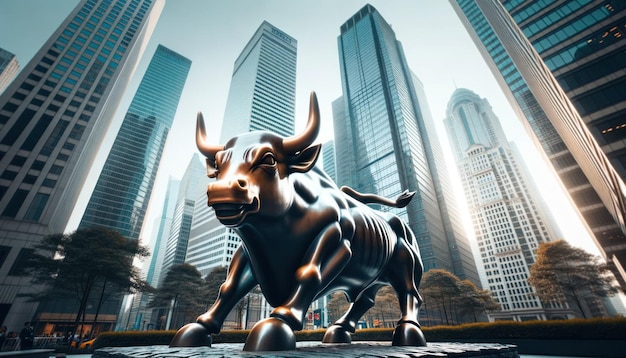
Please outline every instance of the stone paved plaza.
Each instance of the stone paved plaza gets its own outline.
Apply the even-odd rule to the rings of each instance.
[[[96,350],[92,357],[101,358],[180,358],[186,357],[195,358],[242,357],[276,358],[333,357],[343,358],[364,357],[423,358],[460,357],[515,358],[519,357],[516,346],[512,345],[485,343],[429,343],[427,347],[392,347],[389,342],[355,342],[351,344],[322,344],[318,342],[298,342],[296,350],[275,352],[242,352],[243,344],[215,344],[211,347],[177,348],[170,348],[166,346],[128,347],[109,347]]]

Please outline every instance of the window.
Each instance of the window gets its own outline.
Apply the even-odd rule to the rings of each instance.
[[[25,268],[28,267],[28,262],[34,252],[34,249],[28,248],[22,248],[18,254],[11,268],[8,273],[8,275],[15,276],[25,276]]]
[[[49,194],[37,193],[34,198],[29,208],[24,217],[25,221],[26,220],[38,221],[46,205],[49,198]]]
[[[28,192],[27,190],[19,189],[15,193],[9,202],[2,215],[3,216],[14,218],[17,214],[27,196]]]

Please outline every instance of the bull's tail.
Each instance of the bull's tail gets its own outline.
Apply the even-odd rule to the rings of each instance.
[[[341,189],[342,192],[359,201],[365,204],[371,204],[375,203],[397,208],[402,208],[408,205],[412,199],[416,192],[410,192],[406,190],[397,197],[395,201],[375,194],[364,194],[360,193],[353,189],[347,186],[342,186]]]

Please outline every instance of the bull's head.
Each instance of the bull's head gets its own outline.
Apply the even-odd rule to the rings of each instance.
[[[318,134],[320,126],[319,111],[316,95],[311,92],[309,116],[306,128],[300,135],[284,138],[269,132],[251,132],[242,134],[229,140],[224,146],[207,144],[205,127],[202,114],[198,112],[196,135],[196,143],[199,150],[206,158],[208,177],[218,179],[209,185],[207,191],[208,205],[213,207],[219,220],[225,225],[235,227],[241,225],[248,215],[257,213],[264,216],[282,216],[291,205],[294,197],[294,189],[289,180],[289,174],[297,172],[307,172],[314,166],[320,151],[321,145],[312,145]]]

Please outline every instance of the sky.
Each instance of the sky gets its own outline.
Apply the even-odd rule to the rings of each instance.
[[[160,215],[169,177],[180,178],[196,150],[194,139],[196,112],[203,111],[210,141],[217,142],[219,138],[234,62],[254,33],[264,20],[296,39],[298,43],[296,90],[296,131],[305,127],[308,110],[309,91],[316,91],[320,106],[322,127],[318,141],[323,143],[333,138],[331,102],[342,95],[337,46],[340,26],[367,3],[372,4],[392,27],[403,46],[409,67],[423,83],[431,111],[451,174],[451,180],[457,192],[457,205],[465,218],[468,235],[473,236],[449,144],[443,123],[448,101],[456,88],[466,88],[487,99],[501,122],[508,139],[517,145],[564,238],[572,244],[595,254],[600,254],[552,171],[539,154],[524,128],[514,113],[495,79],[449,3],[444,0],[372,0],[368,2],[353,0],[319,0],[315,1],[285,0],[168,0],[141,61],[118,109],[112,128],[118,128],[157,45],[161,44],[190,59],[192,65],[167,142],[141,237],[146,245]],[[15,54],[22,67],[26,64],[77,4],[78,0],[1,0],[0,5],[0,47]],[[116,133],[111,130],[94,166],[67,228],[68,232],[76,229]]]

